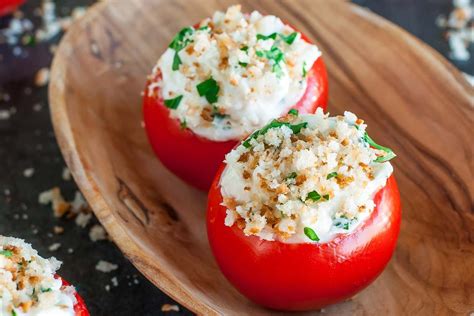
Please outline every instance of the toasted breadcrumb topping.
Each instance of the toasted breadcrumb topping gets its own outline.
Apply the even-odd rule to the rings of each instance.
[[[301,99],[307,87],[305,77],[321,54],[317,47],[303,40],[298,32],[275,16],[263,16],[257,10],[248,15],[241,12],[241,7],[237,5],[228,8],[226,12],[216,12],[213,16],[202,21],[198,27],[187,27],[180,31],[158,62],[149,78],[151,83],[148,90],[148,95],[163,98],[165,105],[170,108],[170,116],[181,121],[183,125],[199,135],[212,140],[221,141],[232,139],[240,139],[254,130],[263,126],[269,119],[280,116]]]
[[[294,112],[279,120],[275,120],[251,136],[226,156],[226,166],[221,179],[221,191],[223,198],[223,204],[227,209],[225,225],[229,226],[238,225],[246,235],[254,235],[266,240],[278,240],[286,242],[323,242],[330,241],[338,234],[351,232],[373,212],[375,205],[372,198],[385,184],[393,169],[389,162],[383,162],[386,151],[373,148],[366,141],[366,125],[352,113],[346,111],[344,116],[330,117],[319,109],[314,115],[299,115]]]
[[[56,258],[45,259],[39,256],[36,250],[22,240],[9,237],[0,236],[0,315],[15,315],[19,316],[24,315],[66,315],[70,316],[74,315],[74,307],[76,300],[74,295],[75,291],[73,287],[69,286],[63,286],[61,280],[56,278],[55,275],[61,264]]]

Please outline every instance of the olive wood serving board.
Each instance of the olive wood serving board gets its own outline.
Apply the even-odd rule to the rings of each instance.
[[[474,311],[474,213],[473,209],[474,175],[473,151],[474,93],[459,71],[432,49],[401,29],[367,10],[344,1],[333,0],[259,1],[241,0],[244,11],[257,10],[280,17],[306,34],[320,46],[329,72],[330,95],[329,112],[340,115],[345,109],[355,112],[368,123],[370,135],[380,143],[391,147],[399,155],[393,162],[402,197],[403,221],[397,249],[387,269],[374,283],[350,301],[325,308],[324,315],[440,315],[467,314]],[[73,25],[61,42],[53,63],[50,90],[51,115],[59,145],[76,181],[99,219],[122,251],[145,276],[166,293],[194,312],[205,315],[224,314],[259,315],[276,313],[255,305],[238,293],[221,274],[210,252],[205,227],[206,194],[189,187],[164,168],[154,156],[142,127],[141,94],[147,75],[176,32],[210,15],[217,9],[222,10],[236,1],[187,0],[117,0],[99,2],[85,16]]]

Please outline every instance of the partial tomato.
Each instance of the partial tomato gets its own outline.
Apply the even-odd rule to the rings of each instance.
[[[2,16],[11,13],[17,9],[17,7],[24,3],[25,0],[1,0],[0,3],[0,16]]]
[[[149,93],[148,84],[144,94],[143,108],[145,128],[151,145],[161,162],[171,171],[185,181],[199,189],[207,191],[211,184],[217,169],[224,159],[225,155],[236,145],[239,140],[235,140],[219,142],[209,140],[195,134],[189,129],[183,128],[178,120],[170,118],[168,109],[164,104],[159,89],[155,89],[153,94]],[[307,88],[302,98],[293,108],[298,109],[300,113],[314,113],[319,106],[325,110],[328,97],[328,90],[327,75],[324,63],[320,56],[314,64],[307,76]],[[162,79],[154,77],[153,81]]]
[[[223,168],[220,169],[210,190],[207,215],[207,229],[210,245],[220,268],[229,281],[243,294],[256,303],[274,309],[292,311],[316,309],[350,298],[370,284],[383,270],[393,254],[400,228],[401,217],[399,191],[393,174],[387,181],[386,186],[377,193],[374,199],[376,206],[371,216],[352,233],[340,235],[330,242],[319,244],[309,243],[293,244],[262,240],[255,236],[245,236],[237,226],[228,227],[224,225],[226,210],[222,203],[221,189],[219,183]]]
[[[76,316],[90,316],[85,303],[81,296],[76,292],[75,293],[76,303],[74,307],[75,315]],[[70,284],[59,276],[57,276],[62,282],[63,286],[69,286]]]

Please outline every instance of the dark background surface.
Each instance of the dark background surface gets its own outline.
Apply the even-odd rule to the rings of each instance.
[[[162,315],[161,306],[165,303],[175,304],[172,300],[146,280],[122,255],[113,242],[105,241],[92,242],[88,235],[91,224],[85,229],[80,228],[71,220],[53,218],[51,207],[38,204],[38,194],[55,186],[60,187],[66,199],[72,199],[77,188],[73,181],[63,181],[61,174],[65,165],[54,137],[48,111],[47,87],[35,87],[34,76],[41,67],[49,67],[52,57],[49,46],[59,41],[60,36],[56,36],[53,40],[30,47],[22,47],[23,51],[21,56],[13,56],[13,46],[0,43],[0,97],[0,109],[10,109],[13,115],[7,120],[0,120],[0,234],[23,238],[30,242],[45,257],[54,256],[64,262],[60,274],[74,284],[87,303],[92,315]],[[442,14],[447,16],[452,8],[452,2],[448,0],[355,0],[354,2],[366,7],[401,26],[433,47],[445,56],[448,56],[448,44],[444,41],[443,32],[435,24],[436,17]],[[62,16],[69,15],[73,7],[91,5],[94,1],[89,0],[68,1],[57,1],[57,15]],[[103,273],[94,269],[99,260],[105,260],[119,265],[118,269],[110,273]],[[41,1],[30,0],[21,10],[35,23],[40,22],[33,14],[34,9],[40,6]],[[473,59],[467,62],[452,62],[460,69],[473,75],[474,71]],[[61,235],[51,234],[56,224],[65,227],[65,233]],[[56,242],[62,243],[62,247],[53,253],[47,247]],[[34,168],[34,175],[30,178],[24,177],[23,172],[26,168]],[[117,277],[119,283],[117,287],[112,286],[111,281],[112,277]],[[182,307],[179,313],[166,314],[191,314]],[[68,253],[67,248],[75,249],[72,254]],[[109,292],[105,288],[106,284],[111,286]],[[4,18],[0,25],[7,23]]]

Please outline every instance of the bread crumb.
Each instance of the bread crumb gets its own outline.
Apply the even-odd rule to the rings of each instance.
[[[23,172],[23,176],[27,178],[29,178],[33,176],[35,171],[34,168],[26,168]]]
[[[79,213],[76,218],[75,221],[76,225],[82,228],[85,228],[89,223],[92,218],[92,214],[80,213]]]
[[[90,229],[89,234],[90,239],[94,242],[107,239],[107,235],[105,229],[101,226],[97,224]]]
[[[112,284],[114,287],[118,287],[119,284],[118,281],[117,277],[113,277],[111,280]]]
[[[164,312],[168,312],[172,311],[179,312],[180,310],[179,306],[178,305],[164,304],[163,304],[161,308],[161,311]]]
[[[45,68],[41,68],[36,74],[35,79],[35,85],[39,87],[46,86],[49,82],[50,72],[49,68],[43,67]]]
[[[62,217],[65,213],[69,211],[71,204],[65,201],[61,194],[59,187],[54,187],[53,189],[40,193],[38,199],[39,203],[44,205],[52,203],[52,207],[54,214],[54,216],[58,218]]]
[[[53,232],[56,234],[60,234],[64,233],[64,228],[60,226],[54,226],[53,228]]]
[[[53,252],[58,250],[61,246],[61,244],[59,243],[54,243],[48,247],[48,250]]]
[[[70,170],[66,167],[64,167],[62,173],[62,179],[66,181],[70,181],[71,179],[71,175]]]
[[[109,273],[117,269],[118,269],[118,265],[102,260],[100,260],[97,264],[95,268],[98,271],[105,273]]]

